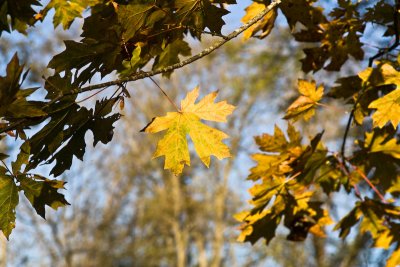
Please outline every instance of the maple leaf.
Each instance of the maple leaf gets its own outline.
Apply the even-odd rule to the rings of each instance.
[[[48,11],[54,8],[55,12],[53,19],[54,28],[61,24],[64,30],[69,29],[71,25],[76,18],[80,18],[84,10],[89,6],[93,6],[101,2],[98,0],[72,0],[68,1],[62,0],[51,0],[43,10],[34,17],[37,19],[43,19],[47,15]]]
[[[4,171],[0,169],[0,215],[1,213],[0,220],[0,228],[8,240],[10,233],[15,226],[16,215],[15,209],[18,204],[19,200],[18,195],[18,189],[11,176],[5,174]]]
[[[199,87],[197,87],[189,93],[181,102],[181,109],[177,112],[168,112],[166,116],[154,118],[145,128],[141,130],[147,133],[155,133],[168,130],[165,136],[159,141],[155,152],[153,158],[165,156],[165,164],[164,169],[170,169],[175,175],[179,175],[182,171],[185,164],[190,166],[190,159],[187,140],[188,133],[193,142],[196,151],[203,163],[208,167],[210,163],[210,156],[213,155],[219,159],[230,157],[229,148],[221,141],[229,136],[223,132],[203,124],[200,120],[206,120],[220,122],[226,122],[226,117],[232,113],[235,107],[224,101],[213,103],[219,92],[214,92],[206,96],[196,104],[195,102],[199,94]]]
[[[190,56],[191,52],[191,50],[187,42],[178,39],[173,42],[167,45],[163,51],[160,55],[156,60],[153,66],[153,69],[161,69],[174,64],[180,62],[179,57],[179,55],[188,56]],[[169,77],[171,73],[171,72],[164,74],[165,76]]]
[[[57,180],[50,180],[40,176],[35,175],[35,179],[29,178],[23,175],[19,175],[18,179],[21,189],[23,190],[26,197],[32,205],[36,211],[41,217],[45,218],[45,205],[46,205],[56,210],[60,207],[63,207],[69,204],[65,199],[63,194],[59,193],[57,189],[64,189],[65,182]]]
[[[252,155],[252,159],[258,163],[255,167],[250,169],[251,174],[247,178],[251,180],[257,180],[264,177],[280,176],[291,172],[292,170],[290,163],[298,158],[302,154],[301,143],[301,137],[295,128],[289,122],[287,131],[289,138],[289,142],[280,128],[275,125],[274,134],[275,135],[265,134],[255,137],[255,140],[261,151],[268,153],[257,153]],[[269,188],[273,186],[268,185]]]
[[[395,85],[397,88],[384,96],[377,99],[371,102],[368,106],[369,109],[376,109],[375,113],[371,116],[375,127],[381,128],[389,122],[391,122],[394,128],[396,128],[400,121],[400,74],[394,67],[386,63],[381,65],[376,68],[368,68],[365,70],[360,72],[358,75],[363,82],[365,86],[371,87],[373,88],[386,85]]]
[[[386,267],[393,267],[397,266],[398,262],[400,262],[400,249],[398,246],[396,249],[390,256],[386,263]]]
[[[388,122],[390,121],[394,128],[396,128],[400,121],[400,90],[399,88],[386,95],[372,102],[368,107],[372,109],[377,109],[375,113],[372,116],[375,128],[377,126],[381,128]]]
[[[370,153],[375,153],[380,152],[391,156],[395,158],[400,159],[400,146],[397,142],[396,138],[393,138],[388,140],[387,136],[381,136],[381,135],[374,137],[374,133],[366,133],[365,143],[365,147],[370,149]]]
[[[273,9],[269,12],[268,12],[264,18],[246,30],[243,34],[243,39],[246,40],[255,35],[258,31],[262,31],[261,35],[257,37],[261,39],[267,37],[273,29],[274,25],[277,15],[277,10]],[[247,23],[267,7],[263,4],[254,2],[249,6],[245,9],[247,14],[240,20],[244,23]]]
[[[309,82],[308,81],[299,79],[298,82],[298,90],[301,96],[296,99],[289,107],[286,112],[284,119],[292,119],[296,122],[300,117],[307,121],[315,114],[315,107],[318,103],[318,101],[322,98],[324,91],[322,84],[317,89],[315,81]]]

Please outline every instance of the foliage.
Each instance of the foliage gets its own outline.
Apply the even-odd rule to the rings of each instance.
[[[44,90],[48,93],[42,101],[29,99],[38,87],[22,89],[22,84],[28,73],[15,55],[8,65],[5,76],[0,79],[0,93],[1,139],[7,134],[23,141],[19,154],[9,169],[5,161],[0,169],[1,185],[0,189],[1,230],[8,237],[15,224],[15,208],[18,203],[18,191],[22,191],[39,214],[44,217],[44,205],[56,208],[69,204],[57,190],[63,188],[63,182],[42,177],[32,172],[41,164],[54,164],[50,173],[58,177],[71,167],[73,157],[83,160],[86,145],[85,134],[90,130],[94,137],[93,145],[111,142],[114,124],[122,116],[113,110],[113,106],[129,95],[126,82],[153,76],[160,73],[168,77],[172,71],[207,55],[243,32],[246,40],[251,37],[266,38],[273,29],[275,22],[282,15],[286,20],[295,42],[310,44],[303,51],[305,56],[301,61],[302,71],[307,74],[321,71],[338,72],[347,64],[362,63],[368,54],[368,67],[352,76],[338,77],[335,86],[318,86],[318,76],[299,80],[298,89],[300,95],[289,107],[284,118],[289,121],[286,137],[282,130],[276,126],[274,135],[264,134],[254,139],[262,152],[252,155],[257,165],[251,169],[248,179],[258,182],[250,191],[252,208],[236,216],[243,224],[239,240],[254,243],[263,237],[268,243],[272,240],[280,223],[289,230],[288,240],[302,241],[311,233],[318,236],[325,236],[325,226],[332,223],[327,204],[316,194],[323,194],[327,199],[333,193],[341,191],[358,199],[350,213],[337,222],[335,228],[344,239],[358,223],[361,232],[368,232],[372,237],[374,246],[392,250],[386,266],[395,266],[399,263],[400,245],[398,234],[399,209],[398,205],[400,160],[398,126],[400,119],[399,58],[396,52],[399,45],[399,3],[381,0],[368,2],[340,0],[324,9],[321,3],[311,0],[254,1],[246,10],[242,27],[225,36],[221,33],[228,5],[236,4],[234,0],[112,1],[51,1],[37,13],[33,7],[40,5],[39,1],[26,0],[22,1],[3,1],[0,7],[0,32],[15,30],[25,33],[26,29],[46,17],[50,9],[55,9],[53,24],[68,29],[74,20],[88,11],[82,27],[82,40],[65,40],[65,50],[52,58],[47,67],[54,70],[54,75],[45,78]],[[224,121],[234,108],[224,102],[213,103],[216,93],[209,95],[195,105],[199,89],[194,89],[181,103],[181,109],[153,120],[143,131],[150,132],[169,130],[159,143],[155,156],[165,156],[165,167],[178,175],[190,162],[186,134],[190,135],[201,159],[208,167],[211,154],[221,159],[229,156],[229,149],[221,141],[227,137],[225,133],[202,124],[200,120]],[[323,132],[317,133],[306,146],[302,141],[301,134],[291,123],[301,119],[310,120],[320,107],[328,107],[335,98],[351,106],[340,149],[329,150],[323,143]],[[383,29],[383,40],[391,39],[386,46],[371,54],[363,42],[368,36],[367,27],[377,25]],[[96,102],[92,110],[82,106],[76,97],[82,93],[107,88],[114,85],[113,95]],[[181,62],[179,56],[191,56],[191,50],[187,35],[201,41],[206,34],[222,38],[215,45]],[[98,73],[103,78],[115,71],[121,76],[119,80],[87,86]],[[362,134],[353,134],[355,143],[349,154],[347,144],[352,126]],[[34,126],[39,126],[31,137],[27,131]],[[8,155],[1,153],[2,162]]]
[[[226,118],[234,110],[233,106],[226,103],[225,101],[213,103],[217,95],[217,91],[206,96],[199,102],[194,104],[199,94],[199,87],[197,87],[187,94],[186,98],[181,101],[181,108],[176,112],[169,112],[166,116],[154,118],[142,131],[150,133],[155,133],[169,129],[164,138],[159,141],[156,152],[153,157],[165,156],[165,169],[170,169],[176,175],[180,175],[185,164],[190,166],[190,159],[186,137],[188,133],[193,142],[195,149],[201,160],[208,168],[210,164],[210,156],[212,155],[220,159],[230,157],[229,148],[221,141],[229,136],[224,133],[200,122],[200,119],[219,122],[226,122]]]
[[[318,105],[318,101],[322,99],[323,93],[323,89],[322,85],[317,88],[314,81],[310,82],[303,80],[298,80],[298,90],[301,95],[289,106],[286,112],[284,119],[291,119],[295,121],[300,118],[302,118],[305,120],[309,120],[315,113],[315,106]]]

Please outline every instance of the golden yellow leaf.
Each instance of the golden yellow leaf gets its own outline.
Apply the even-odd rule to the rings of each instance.
[[[309,234],[310,233],[314,235],[319,237],[324,238],[326,237],[326,235],[323,229],[319,224],[317,224],[313,225],[309,230]]]
[[[328,225],[333,224],[333,220],[331,219],[327,210],[324,210],[323,213],[324,213],[323,217],[322,217],[318,220],[317,224],[313,225],[309,230],[309,232],[319,237],[326,237],[325,230],[324,232],[324,227]]]
[[[392,244],[393,236],[390,232],[391,231],[387,230],[382,233],[381,232],[377,238],[376,238],[374,246],[375,247],[386,249],[389,249],[391,244]]]
[[[377,87],[377,86],[393,84],[396,85],[396,89],[385,95],[373,101],[369,104],[368,108],[376,110],[372,116],[374,127],[382,128],[384,126],[390,121],[395,129],[400,122],[400,73],[392,66],[388,64],[383,64],[378,66],[378,68],[368,68],[365,70],[360,72],[358,75],[366,86]]]
[[[397,247],[396,249],[390,256],[386,263],[386,266],[384,267],[398,267],[400,263],[400,247]]]
[[[253,227],[250,225],[245,225],[241,231],[240,235],[237,237],[237,241],[240,242],[245,242],[246,239],[248,235],[250,235],[253,231]]]
[[[396,84],[396,85],[400,84],[400,77],[399,73],[394,67],[389,64],[384,63],[386,64],[379,65],[378,68],[373,68],[369,67],[362,71],[358,73],[358,77],[365,83],[370,84],[374,86],[378,86],[388,84]]]
[[[299,79],[298,84],[298,90],[301,96],[296,99],[289,107],[286,112],[284,119],[292,119],[296,122],[300,117],[307,121],[314,115],[315,111],[315,107],[321,99],[323,95],[324,91],[322,84],[317,89],[315,81],[309,82],[308,81]]]
[[[226,122],[226,117],[232,113],[235,107],[224,101],[213,103],[218,93],[214,92],[206,96],[196,104],[195,102],[199,95],[199,87],[197,87],[189,93],[181,102],[181,107],[179,112],[168,112],[166,116],[154,118],[142,131],[149,133],[156,133],[161,131],[168,130],[164,137],[158,143],[156,151],[153,157],[165,156],[165,164],[164,169],[170,169],[175,175],[179,175],[182,171],[185,164],[190,166],[190,159],[187,140],[187,134],[192,139],[195,149],[202,162],[209,168],[211,154],[219,159],[230,157],[229,148],[221,141],[229,136],[223,132],[203,124],[200,120],[206,120],[220,122]]]
[[[372,109],[377,109],[372,116],[374,127],[377,126],[381,128],[386,125],[390,121],[394,128],[396,128],[400,121],[400,88],[397,89],[382,97],[372,102],[368,107]]]
[[[365,138],[364,145],[365,148],[370,150],[371,153],[375,153],[380,152],[391,156],[395,158],[400,159],[400,146],[397,142],[397,138],[393,138],[388,140],[387,136],[383,135],[379,135],[375,137],[373,133],[371,132],[365,134]]]
[[[243,39],[246,40],[255,35],[259,30],[263,32],[257,37],[261,39],[269,35],[274,26],[275,21],[277,16],[277,12],[274,8],[264,16],[264,18],[246,30],[243,34]],[[251,5],[246,8],[246,12],[245,16],[240,20],[244,23],[247,23],[257,15],[263,11],[267,7],[263,4],[258,3],[254,1]]]

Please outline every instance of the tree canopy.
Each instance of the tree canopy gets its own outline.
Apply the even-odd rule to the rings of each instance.
[[[222,159],[230,156],[229,148],[222,140],[227,139],[229,134],[207,125],[201,121],[226,122],[235,108],[229,99],[216,102],[217,92],[205,96],[196,103],[200,90],[196,88],[186,94],[179,108],[151,76],[161,74],[167,78],[175,71],[179,75],[178,69],[218,51],[220,47],[242,34],[244,41],[254,38],[266,39],[277,25],[285,24],[290,29],[293,42],[302,46],[301,75],[298,80],[298,97],[289,105],[283,118],[288,121],[286,130],[276,126],[273,134],[266,133],[254,138],[260,152],[252,155],[256,165],[250,169],[248,179],[255,182],[250,191],[252,208],[234,216],[241,223],[239,241],[254,243],[263,238],[267,244],[275,237],[277,228],[281,225],[289,231],[287,240],[304,241],[309,233],[321,237],[326,236],[327,226],[331,225],[345,239],[356,226],[373,238],[373,246],[391,251],[386,266],[395,266],[400,263],[400,208],[399,204],[400,182],[400,149],[398,125],[400,121],[400,98],[399,15],[400,5],[398,1],[362,1],[340,0],[334,3],[321,1],[299,0],[254,1],[247,7],[242,26],[228,34],[223,34],[224,17],[235,0],[194,0],[150,1],[142,0],[120,1],[104,0],[68,1],[52,0],[48,2],[33,0],[16,1],[4,0],[0,2],[0,35],[13,31],[29,35],[29,29],[53,13],[53,25],[68,30],[77,18],[83,18],[81,40],[65,40],[65,50],[53,57],[48,64],[51,74],[43,77],[43,84],[25,85],[29,72],[16,53],[7,65],[5,75],[0,77],[0,140],[15,138],[22,142],[18,155],[14,158],[0,151],[0,228],[7,239],[15,226],[16,209],[20,195],[26,197],[38,214],[45,218],[45,205],[55,209],[69,204],[60,190],[64,188],[65,182],[57,178],[71,168],[74,157],[83,160],[86,147],[85,134],[90,131],[93,135],[93,145],[109,143],[121,115],[115,107],[124,108],[124,99],[130,97],[128,82],[150,77],[174,112],[166,110],[166,116],[154,118],[142,131],[149,133],[168,131],[159,142],[153,157],[165,156],[165,168],[179,176],[190,162],[188,134],[193,142],[193,149],[206,166],[210,166],[210,155]],[[347,120],[342,137],[335,146],[323,143],[324,132],[321,128],[307,141],[300,129],[299,123],[307,123],[323,108],[329,109],[338,100],[345,111],[337,114]],[[352,210],[336,222],[332,220],[327,201],[328,197],[339,192],[356,197]],[[204,42],[205,36],[213,36],[218,41],[193,56],[191,49],[196,41]],[[82,101],[107,91],[112,92],[90,106],[82,105]],[[40,175],[35,169],[44,164],[51,166],[50,174],[54,179]],[[361,70],[350,76],[340,71],[348,65],[363,66]],[[319,83],[321,73],[335,77],[332,85]],[[118,75],[116,80],[94,83],[98,74],[102,78]],[[193,88],[182,88],[185,93]],[[78,96],[85,96],[84,100],[78,100]]]

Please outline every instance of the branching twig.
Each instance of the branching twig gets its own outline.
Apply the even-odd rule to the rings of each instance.
[[[396,5],[393,16],[394,29],[395,33],[395,41],[389,48],[382,50],[378,51],[378,53],[373,56],[369,58],[369,62],[368,67],[372,67],[373,63],[374,60],[388,53],[389,53],[398,47],[400,43],[399,28],[399,16],[398,12],[400,5],[399,1],[397,0]],[[345,160],[345,155],[346,143],[349,132],[351,125],[352,122],[354,118],[354,114],[359,103],[365,92],[366,87],[364,87],[360,92],[359,96],[355,102],[353,106],[350,114],[348,119],[344,134],[341,149],[341,156],[343,160],[344,162]],[[346,169],[347,169],[347,165],[344,165]]]
[[[365,173],[361,171],[358,167],[352,164],[349,160],[345,158],[343,161],[347,162],[364,180],[377,195],[383,203],[387,203],[387,202],[384,197],[370,180],[365,174]],[[351,177],[348,169],[347,166],[338,159],[337,155],[334,155],[338,163],[340,168],[346,176]],[[355,189],[355,193],[357,197],[361,199],[361,195],[359,190],[356,184],[353,184],[353,188]]]

